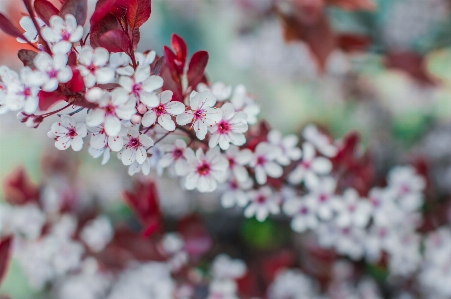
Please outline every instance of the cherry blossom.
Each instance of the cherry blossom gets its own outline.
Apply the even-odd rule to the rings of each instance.
[[[275,162],[276,158],[280,153],[280,149],[276,148],[265,142],[262,142],[256,147],[253,158],[250,163],[250,165],[255,171],[255,175],[257,183],[261,185],[265,184],[267,180],[267,176],[275,178],[279,177],[283,174],[283,170],[281,166]]]
[[[38,107],[38,94],[40,89],[39,86],[43,84],[45,78],[40,78],[36,76],[36,72],[27,67],[23,67],[20,72],[20,81],[17,77],[17,74],[7,70],[6,69],[2,70],[2,79],[4,80],[7,75],[9,77],[7,85],[6,105],[9,109],[14,111],[22,109],[27,113],[30,114],[34,113]]]
[[[180,114],[185,111],[185,105],[179,102],[171,101],[173,93],[169,91],[163,91],[159,96],[159,104],[153,107],[151,105],[149,111],[143,116],[142,121],[143,126],[150,127],[157,122],[165,129],[169,131],[174,131],[176,126],[171,116],[175,116]]]
[[[301,233],[309,229],[314,229],[318,226],[319,222],[316,213],[316,206],[314,201],[307,199],[303,199],[299,197],[292,197],[283,202],[283,209],[284,213],[293,218],[291,221],[291,227],[295,232]]]
[[[351,188],[346,190],[343,194],[342,199],[343,205],[338,206],[336,221],[337,225],[341,227],[350,226],[362,227],[366,226],[370,219],[371,211],[371,204],[366,200],[359,198],[357,191]]]
[[[388,188],[394,192],[397,202],[405,209],[409,211],[414,211],[421,207],[423,203],[422,193],[421,193],[424,189],[426,184],[425,179],[417,175],[415,169],[411,167],[398,167],[391,170],[388,177]]]
[[[165,168],[173,165],[176,175],[183,176],[187,174],[188,168],[186,158],[186,153],[187,145],[185,141],[181,139],[178,139],[172,144],[163,145],[162,149],[164,153],[159,163],[161,167]]]
[[[103,157],[101,163],[103,165],[105,165],[109,160],[111,155],[111,151],[109,147],[107,146],[104,147],[100,149],[95,148],[91,146],[90,146],[88,150],[88,152],[92,157],[96,159],[103,155]]]
[[[166,93],[164,99],[159,99],[155,92],[155,91],[163,86],[163,80],[161,77],[154,75],[150,75],[150,67],[148,66],[146,67],[142,67],[137,69],[132,77],[126,76],[121,76],[119,80],[119,84],[132,95],[134,95],[142,103],[147,106],[152,108],[157,107],[161,104],[165,104],[168,99],[168,93]],[[162,100],[164,103],[159,102]]]
[[[304,139],[308,142],[315,146],[318,151],[327,157],[334,157],[337,153],[337,147],[333,143],[333,141],[329,139],[326,135],[322,134],[315,125],[309,124],[304,128],[303,135]]]
[[[115,75],[115,71],[111,67],[107,66],[109,58],[109,52],[105,49],[101,47],[94,49],[90,46],[84,46],[79,52],[78,58],[79,62],[78,68],[81,74],[84,78],[84,81],[87,88],[93,87],[96,83],[103,84],[112,83]]]
[[[231,143],[235,145],[239,146],[243,145],[246,141],[244,134],[248,129],[248,126],[246,122],[247,115],[243,112],[236,113],[232,104],[230,103],[226,103],[221,107],[222,113],[222,119],[218,123],[208,129],[212,134],[209,141],[209,147],[212,148],[219,144],[220,148],[224,150],[228,149]]]
[[[317,231],[318,237],[318,241],[321,246],[327,248],[333,248],[339,253],[347,256],[354,260],[358,260],[362,258],[364,254],[365,250],[364,246],[365,244],[365,230],[355,227],[338,227],[335,223],[331,222],[327,222],[320,225]]]
[[[66,15],[64,20],[58,16],[52,16],[50,20],[50,27],[45,26],[41,31],[43,38],[48,42],[54,43],[58,43],[57,47],[53,49],[53,53],[54,52],[68,53],[72,47],[72,43],[79,42],[83,35],[83,26],[77,26],[77,22],[74,16],[70,15]]]
[[[48,92],[56,90],[58,87],[59,82],[66,83],[72,79],[72,71],[71,67],[67,65],[68,58],[66,54],[58,53],[51,56],[45,52],[40,52],[33,61],[36,67],[40,72],[35,75],[41,76],[45,76],[45,82],[41,89]]]
[[[342,203],[340,199],[335,193],[336,186],[336,182],[333,178],[329,177],[324,177],[320,182],[315,188],[311,189],[309,193],[305,195],[304,199],[315,203],[317,214],[321,220],[330,220],[333,216],[335,209],[341,209]]]
[[[199,83],[197,87],[197,92],[201,92],[208,89],[212,94],[216,97],[217,101],[222,102],[230,98],[231,94],[232,94],[232,90],[231,86],[228,86],[222,82],[217,82],[208,87],[207,85],[203,83]]]
[[[249,201],[247,192],[246,191],[251,189],[253,185],[253,181],[249,178],[246,180],[241,182],[234,178],[232,178],[227,181],[226,189],[223,193],[221,197],[221,203],[224,208],[230,208],[236,205],[240,207],[244,207]]]
[[[231,146],[225,151],[225,156],[229,163],[229,169],[235,178],[240,182],[246,181],[249,177],[249,173],[244,166],[250,163],[250,162],[253,157],[252,152],[248,149],[239,150],[239,148],[235,146]]]
[[[38,32],[32,20],[29,16],[23,16],[20,20],[19,24],[25,31],[23,34],[26,39],[32,43],[36,43],[38,40]],[[35,18],[36,22],[37,22],[39,27],[41,28],[46,24],[39,18]],[[26,43],[28,42],[20,38],[16,38],[16,40],[20,43]]]
[[[93,148],[98,149],[102,149],[106,147],[110,148],[111,150],[116,152],[122,150],[124,143],[124,136],[126,136],[127,130],[125,127],[121,127],[121,129],[116,136],[108,136],[104,127],[104,124],[93,128],[88,128],[91,133],[91,137],[90,144]]]
[[[328,174],[332,169],[332,163],[327,159],[323,157],[316,157],[314,147],[310,143],[306,142],[303,145],[303,154],[302,159],[296,167],[290,174],[288,177],[288,179],[291,184],[298,184],[304,181],[309,188],[316,186],[319,182],[319,176]]]
[[[221,113],[221,109],[210,108],[216,104],[216,99],[209,90],[205,90],[204,92],[198,93],[194,91],[190,94],[190,109],[181,114],[177,116],[176,120],[178,124],[183,126],[187,124],[192,123],[191,127],[193,128],[195,132],[198,139],[203,140],[207,133],[209,126],[213,126],[220,121],[222,117]]]
[[[57,149],[61,150],[65,150],[71,147],[75,151],[80,151],[83,146],[83,138],[87,136],[87,128],[85,122],[80,122],[76,123],[72,117],[67,115],[61,115],[61,122],[56,122],[52,125],[51,129],[48,133],[48,137],[55,139],[55,145]]]
[[[247,116],[247,120],[246,120],[248,124],[257,124],[257,116],[260,112],[260,108],[248,94],[244,85],[238,85],[235,89],[232,98],[230,100],[234,107],[237,112],[240,111],[245,112]]]
[[[86,97],[91,102],[97,103],[100,107],[90,110],[86,118],[87,125],[93,127],[100,126],[103,122],[104,124],[105,133],[109,136],[118,136],[121,129],[121,120],[130,120],[134,113],[136,112],[135,107],[135,100],[129,98],[127,91],[121,88],[114,89],[111,93],[101,90],[100,88],[94,87],[87,92]]]
[[[125,138],[124,151],[120,152],[122,161],[124,165],[131,165],[134,161],[138,162],[138,164],[142,164],[146,161],[147,157],[147,149],[155,144],[152,139],[146,135],[138,132],[136,129],[130,129],[127,134]]]
[[[218,148],[208,150],[206,154],[204,154],[203,150],[199,148],[194,155],[193,150],[188,149],[185,151],[188,167],[188,173],[186,177],[185,186],[189,191],[197,188],[200,192],[211,192],[217,189],[217,182],[221,182],[225,181],[227,174],[228,163],[226,158],[222,156]]]
[[[256,190],[252,190],[248,192],[248,196],[250,203],[245,209],[244,213],[245,217],[250,218],[255,216],[258,221],[262,222],[271,214],[279,214],[280,208],[276,197],[272,192],[271,188],[265,186]]]
[[[83,241],[87,244],[92,251],[97,252],[101,251],[113,237],[113,229],[108,219],[104,216],[99,216],[86,224],[81,232],[81,237]]]
[[[281,154],[276,157],[276,161],[280,164],[285,166],[290,164],[291,161],[295,161],[300,159],[302,154],[301,150],[296,146],[299,140],[297,136],[293,135],[288,135],[283,137],[280,131],[275,130],[271,130],[268,134],[267,138],[269,143],[276,147],[280,148]]]
[[[214,260],[212,266],[212,273],[215,279],[237,279],[242,277],[246,272],[246,267],[245,263],[241,260],[237,259],[233,259],[228,256],[224,254],[219,254]]]

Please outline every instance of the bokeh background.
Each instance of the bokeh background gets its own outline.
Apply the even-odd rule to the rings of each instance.
[[[154,49],[160,56],[164,45],[170,44],[171,33],[177,33],[187,40],[191,54],[198,50],[208,50],[210,57],[207,72],[211,82],[221,81],[232,87],[243,83],[256,98],[261,108],[261,117],[283,132],[299,133],[306,123],[315,122],[339,138],[351,130],[357,130],[362,134],[365,146],[371,149],[380,169],[412,154],[426,155],[434,160],[436,184],[447,194],[451,194],[451,53],[451,0],[374,0],[375,9],[357,9],[331,4],[341,1],[298,0],[153,0],[152,15],[142,31],[139,50]],[[125,169],[115,161],[101,167],[100,161],[90,158],[86,151],[57,153],[52,140],[45,135],[53,121],[44,122],[37,130],[27,128],[16,119],[14,113],[0,116],[0,177],[1,181],[19,165],[24,165],[35,181],[41,180],[42,156],[64,155],[65,159],[76,159],[81,174],[82,182],[111,202],[119,200],[121,191],[131,183]],[[16,51],[24,46],[0,32],[0,63],[17,69],[21,64]],[[16,25],[25,10],[18,0],[0,0],[0,10],[9,15]],[[171,200],[166,201],[168,211],[183,213],[183,209],[176,200],[184,195],[171,187],[171,195],[164,191],[166,182],[162,180],[160,192]],[[16,279],[8,279],[3,287],[10,289],[20,282]],[[200,206],[209,210],[208,197]],[[16,294],[28,292],[22,287]],[[91,11],[97,1],[90,1]],[[307,36],[301,30],[311,32]],[[360,1],[366,5],[369,1]]]

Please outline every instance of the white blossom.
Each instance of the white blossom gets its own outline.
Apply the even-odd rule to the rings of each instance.
[[[248,172],[244,166],[249,164],[253,156],[252,152],[248,149],[239,150],[239,148],[235,146],[231,146],[225,151],[225,156],[229,163],[229,170],[238,181],[241,182],[248,180],[249,176]]]
[[[59,82],[66,83],[72,79],[72,71],[71,67],[67,65],[68,58],[66,54],[58,53],[51,56],[45,52],[40,52],[33,61],[36,67],[40,72],[36,75],[45,77],[44,85],[42,87],[43,90],[49,92],[56,90],[58,87]]]
[[[292,197],[283,202],[283,209],[284,213],[293,218],[291,222],[291,227],[295,232],[301,233],[309,229],[314,229],[318,226],[319,222],[316,213],[316,207],[315,202],[309,199],[305,199],[298,197]]]
[[[270,187],[264,186],[256,190],[252,190],[248,192],[249,204],[246,208],[244,212],[245,217],[249,218],[255,216],[258,221],[262,222],[271,214],[277,214],[281,211],[276,197]]]
[[[217,189],[217,182],[222,182],[226,179],[228,163],[226,158],[222,156],[218,148],[209,149],[205,155],[201,148],[197,149],[195,156],[193,151],[189,149],[185,151],[188,167],[188,173],[186,177],[185,186],[189,191],[197,188],[200,192],[211,192]]]
[[[61,150],[65,150],[70,147],[75,151],[80,151],[83,146],[83,138],[87,136],[87,128],[85,122],[80,122],[76,123],[72,117],[68,115],[61,115],[61,122],[56,122],[51,126],[51,130],[47,133],[49,137],[55,139],[55,145],[57,149]]]
[[[43,38],[48,42],[54,43],[58,43],[56,48],[52,49],[54,53],[57,52],[68,53],[71,48],[73,43],[80,41],[83,35],[83,27],[77,24],[75,17],[71,15],[66,15],[64,20],[60,17],[55,15],[51,17],[50,22],[50,27],[45,26],[41,31]]]
[[[321,133],[315,125],[309,124],[304,128],[303,135],[304,139],[308,142],[314,145],[318,151],[327,157],[334,157],[337,153],[337,147],[333,144],[333,140],[331,140],[325,135]]]
[[[177,116],[176,120],[178,124],[183,126],[192,122],[191,126],[194,130],[198,139],[203,140],[207,133],[208,127],[214,125],[221,120],[222,116],[221,113],[221,109],[210,108],[216,104],[216,99],[209,90],[205,90],[204,92],[198,93],[194,91],[190,94],[190,109],[181,114]]]
[[[165,152],[159,162],[160,166],[164,168],[168,167],[173,165],[176,175],[183,176],[187,174],[188,168],[186,158],[186,153],[187,145],[185,141],[181,139],[174,140],[174,144],[169,144],[161,146],[164,153]]]
[[[408,211],[414,211],[420,208],[423,203],[423,197],[422,192],[426,185],[424,178],[416,174],[415,168],[407,166],[408,167],[397,167],[391,170],[388,176],[388,188],[394,193],[396,200],[402,207]]]
[[[339,208],[342,204],[339,197],[335,193],[336,185],[336,181],[330,177],[326,177],[321,180],[319,184],[307,194],[303,197],[307,200],[311,200],[315,204],[319,218],[323,220],[330,220],[333,216],[335,210]]]
[[[341,227],[354,226],[359,227],[363,227],[367,225],[370,219],[371,212],[371,204],[365,199],[360,198],[356,190],[351,188],[346,190],[343,194],[342,199],[343,205],[339,205],[337,210],[337,214],[336,221],[337,225]]]
[[[155,91],[163,86],[163,80],[161,77],[154,75],[150,75],[150,67],[148,66],[146,67],[138,68],[134,73],[133,77],[125,76],[121,76],[119,80],[119,84],[132,95],[133,95],[142,103],[147,106],[151,108],[158,107],[160,104],[160,100]],[[170,94],[166,93],[163,101],[169,100],[166,96]]]
[[[40,78],[36,76],[36,72],[27,67],[22,68],[20,72],[20,81],[18,78],[16,73],[11,71],[6,67],[2,67],[1,73],[2,73],[3,82],[7,83],[6,105],[10,110],[15,111],[22,109],[28,114],[32,114],[37,110],[39,101],[38,94],[40,90],[39,86],[41,86],[44,82],[45,78]],[[8,83],[5,82],[5,78],[6,80]]]
[[[276,148],[265,142],[261,142],[263,143],[259,143],[255,150],[253,158],[249,164],[255,171],[256,182],[263,186],[267,181],[267,176],[274,178],[278,178],[282,176],[283,170],[281,166],[275,162],[276,158],[280,153],[280,149]]]
[[[244,207],[249,201],[248,195],[246,191],[252,188],[253,184],[253,180],[248,177],[247,180],[241,182],[234,178],[231,178],[227,181],[226,188],[221,197],[221,203],[224,208],[230,208],[236,205],[240,207]]]
[[[231,86],[228,86],[222,82],[216,82],[209,86],[203,83],[199,83],[197,87],[197,91],[200,92],[209,89],[219,102],[222,102],[226,100],[230,97],[232,93],[232,89]]]
[[[23,34],[26,39],[32,43],[36,43],[38,40],[38,32],[32,20],[29,16],[23,16],[20,20],[19,24],[25,31]],[[35,18],[36,22],[41,29],[45,24],[40,18]],[[26,43],[28,42],[20,38],[16,38],[16,40],[20,43]]]
[[[147,151],[149,147],[153,146],[154,143],[152,139],[148,136],[139,132],[135,129],[130,129],[125,139],[124,150],[120,152],[122,161],[124,165],[131,165],[134,161],[138,162],[138,164],[142,164],[146,161],[147,157]]]
[[[245,112],[247,116],[247,124],[257,124],[257,116],[260,112],[260,108],[248,94],[245,87],[242,85],[238,85],[235,89],[232,97],[231,102],[237,112],[240,111]]]
[[[292,134],[283,137],[280,131],[275,130],[271,130],[268,134],[267,138],[269,143],[276,147],[280,149],[281,154],[276,157],[276,161],[280,164],[285,166],[290,164],[291,161],[295,161],[300,159],[302,154],[301,150],[297,146],[298,141],[299,141],[298,137]]]
[[[228,149],[231,143],[235,145],[240,146],[244,144],[246,140],[244,133],[248,130],[248,126],[246,122],[247,115],[245,113],[241,112],[236,113],[231,103],[226,103],[221,107],[222,113],[222,119],[216,124],[208,128],[212,135],[209,141],[209,147],[212,148],[219,144],[220,148],[224,150]]]
[[[81,232],[81,238],[89,247],[92,251],[97,252],[101,251],[113,237],[113,229],[109,220],[104,216],[99,216],[86,224],[83,228]]]
[[[171,101],[173,93],[169,90],[162,92],[159,96],[159,103],[153,107],[149,105],[147,106],[150,108],[147,113],[144,114],[142,121],[143,126],[147,127],[151,126],[157,122],[165,129],[169,131],[174,131],[176,127],[172,117],[180,114],[185,111],[185,106],[182,102]]]
[[[80,74],[83,76],[86,87],[89,88],[93,87],[96,83],[99,84],[103,84],[112,83],[114,79],[115,73],[114,69],[108,66],[109,53],[106,49],[99,47],[94,49],[90,46],[84,46],[79,52],[78,59],[79,63],[77,68],[80,70]]]

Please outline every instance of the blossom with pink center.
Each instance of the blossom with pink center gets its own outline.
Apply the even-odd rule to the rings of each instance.
[[[371,204],[367,200],[360,198],[356,190],[351,188],[344,191],[342,198],[342,204],[337,206],[337,216],[335,220],[338,226],[343,227],[348,226],[365,227],[368,223],[370,219],[371,213]]]
[[[136,97],[140,102],[149,107],[156,107],[160,105],[160,100],[155,92],[155,91],[163,86],[163,79],[159,76],[154,75],[150,75],[150,66],[145,67],[141,67],[136,70],[133,77],[125,76],[121,76],[119,80],[119,84],[132,95]]]
[[[73,75],[71,67],[67,65],[68,59],[67,54],[58,53],[51,56],[45,52],[41,52],[34,58],[34,64],[39,72],[35,75],[45,77],[44,81],[44,85],[42,87],[43,90],[49,92],[56,90],[58,87],[59,82],[66,83],[71,80]]]
[[[185,154],[187,159],[188,169],[185,184],[186,189],[191,190],[197,189],[201,192],[211,192],[217,189],[217,182],[224,182],[227,176],[227,171],[228,163],[226,158],[220,153],[219,148],[209,149],[205,155],[202,149],[198,148],[195,155],[191,149],[187,148]]]
[[[308,188],[311,188],[315,186],[319,183],[319,176],[328,174],[332,169],[332,164],[327,158],[321,157],[317,157],[315,154],[315,150],[312,144],[305,142],[303,145],[303,155],[302,159],[294,170],[290,173],[288,177],[288,181],[292,184],[298,184],[304,181]]]
[[[20,77],[13,71],[6,67],[2,67],[0,70],[0,74],[4,83],[6,84],[6,91],[5,104],[7,108],[13,111],[23,109],[28,114],[32,114],[37,110],[39,101],[38,95],[40,90],[39,86],[41,86],[44,82],[44,78],[37,76],[37,71],[33,71],[31,68],[27,67],[22,68],[20,72]]]
[[[124,138],[127,133],[127,129],[123,126],[117,136],[111,136],[107,135],[105,128],[103,124],[102,125],[92,128],[88,128],[91,133],[90,147],[91,146],[96,149],[102,149],[107,147],[116,152],[120,151],[123,147],[124,143]]]
[[[279,214],[280,210],[279,204],[277,198],[269,187],[265,186],[257,190],[253,190],[248,192],[248,196],[250,204],[246,208],[244,212],[244,217],[249,218],[255,216],[258,221],[263,222],[271,214]]]
[[[402,208],[408,211],[414,211],[419,209],[423,203],[423,196],[422,192],[426,186],[424,178],[418,175],[413,167],[405,166],[407,167],[397,167],[391,170],[388,177],[388,188],[394,195],[396,200]]]
[[[239,148],[235,146],[230,146],[230,148],[225,152],[225,156],[229,163],[229,169],[235,178],[240,182],[246,181],[249,177],[249,173],[244,166],[248,164],[252,159],[253,155],[251,151],[248,149],[239,150]]]
[[[216,99],[209,90],[205,90],[204,92],[198,93],[194,91],[190,94],[190,109],[181,114],[177,116],[176,120],[179,125],[186,125],[190,123],[195,132],[198,139],[203,140],[207,133],[209,127],[211,127],[220,121],[222,117],[221,109],[211,108],[216,104]]]
[[[234,178],[230,178],[226,183],[226,189],[221,197],[221,205],[225,208],[230,208],[236,205],[240,207],[244,207],[249,201],[246,191],[247,190],[251,189],[253,185],[253,180],[248,177],[245,181],[241,182]]]
[[[57,149],[61,150],[65,150],[71,147],[75,151],[80,151],[83,146],[83,138],[87,136],[87,128],[85,123],[81,122],[76,123],[72,117],[68,115],[61,115],[61,121],[53,123],[50,130],[47,135],[51,138],[55,139],[55,145]]]
[[[173,165],[176,175],[183,176],[187,174],[188,169],[185,152],[187,148],[187,145],[185,141],[181,139],[177,139],[173,144],[162,145],[162,149],[164,153],[159,163],[161,167],[165,168]]]
[[[128,92],[121,88],[115,88],[112,92],[108,92],[96,87],[95,87],[86,92],[86,100],[99,104],[99,107],[90,110],[86,118],[87,126],[96,127],[104,124],[105,133],[109,136],[118,136],[121,129],[121,120],[130,120],[136,111],[135,106],[135,101],[133,98],[129,98]]]
[[[146,161],[147,157],[147,151],[150,147],[154,145],[153,140],[148,136],[139,132],[135,129],[130,129],[126,137],[125,136],[124,150],[120,154],[121,159],[124,165],[131,165],[134,161],[138,162],[138,164],[142,164]]]
[[[303,132],[303,136],[306,141],[310,143],[322,154],[327,157],[334,157],[337,153],[337,146],[333,144],[333,140],[324,134],[319,131],[315,125],[310,124],[305,127]]]
[[[232,91],[231,86],[228,86],[221,82],[217,82],[208,87],[207,85],[203,83],[199,83],[197,87],[197,92],[201,92],[205,90],[210,90],[212,94],[216,97],[217,101],[222,102],[228,99],[231,95]]]
[[[241,111],[246,113],[247,119],[246,120],[248,124],[257,124],[257,116],[260,112],[260,107],[254,103],[254,99],[248,94],[244,85],[238,85],[235,89],[232,98],[230,100],[234,107],[237,112]]]
[[[279,153],[279,150],[268,143],[262,141],[256,148],[252,159],[250,163],[250,167],[254,168],[256,181],[261,185],[265,184],[267,181],[267,176],[274,178],[278,178],[282,176],[283,170],[281,166],[275,162],[276,158]]]
[[[299,141],[298,137],[292,134],[287,136],[283,137],[280,131],[276,130],[271,130],[268,134],[267,138],[269,143],[280,149],[281,154],[276,157],[276,161],[280,164],[285,166],[290,164],[291,161],[295,161],[300,159],[302,154],[301,150],[296,146]]]
[[[303,199],[311,201],[315,204],[317,214],[321,220],[330,220],[333,216],[335,211],[342,203],[339,198],[335,193],[336,185],[336,181],[331,177],[326,177],[321,179],[320,183],[313,188]]]
[[[184,103],[171,101],[173,92],[169,90],[162,92],[159,96],[159,104],[153,107],[149,106],[150,108],[147,113],[143,116],[142,121],[142,125],[146,127],[152,126],[156,121],[165,129],[169,131],[174,131],[176,127],[172,117],[180,114],[185,111],[185,107]]]
[[[295,232],[301,233],[309,229],[314,229],[318,226],[319,222],[316,213],[316,206],[314,201],[297,197],[291,197],[286,200],[283,205],[283,212],[292,218],[291,227]]]
[[[244,112],[240,112],[236,113],[232,104],[230,103],[226,103],[221,107],[222,113],[222,119],[218,123],[208,129],[212,134],[212,135],[209,141],[209,147],[212,148],[219,144],[220,148],[224,150],[228,149],[231,143],[235,145],[239,146],[243,145],[246,141],[245,135],[243,133],[248,130],[248,126],[246,122],[247,116]]]
[[[105,49],[101,47],[94,49],[90,46],[84,46],[80,51],[78,57],[79,64],[78,67],[79,70],[84,79],[84,82],[87,88],[91,88],[96,84],[105,84],[114,82],[115,73],[114,69],[107,66],[109,58],[109,52]]]
[[[64,53],[68,53],[72,47],[72,43],[79,42],[83,35],[83,26],[77,26],[77,22],[74,16],[70,14],[66,15],[64,20],[59,16],[52,16],[50,20],[50,27],[45,26],[41,31],[43,37],[47,42],[54,43],[58,43],[56,49],[52,49],[55,54],[55,52]]]

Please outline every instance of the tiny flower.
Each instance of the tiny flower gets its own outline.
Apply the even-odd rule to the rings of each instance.
[[[226,158],[222,156],[218,148],[208,150],[206,154],[204,154],[203,150],[198,148],[196,154],[191,150],[186,151],[188,167],[188,173],[186,177],[185,186],[189,191],[197,188],[200,192],[211,192],[217,189],[217,181],[222,182],[226,179],[228,163]]]
[[[373,221],[377,225],[391,225],[403,220],[403,213],[400,209],[396,204],[394,200],[394,194],[389,189],[385,188],[374,187],[369,191],[368,198],[369,202],[371,206],[371,212]]]
[[[80,235],[81,239],[87,244],[92,251],[97,252],[102,251],[112,238],[113,236],[113,229],[111,224],[109,220],[104,216],[99,216],[86,224],[83,228]]]
[[[180,139],[176,139],[174,144],[163,145],[162,148],[165,153],[159,162],[160,166],[164,168],[168,167],[173,165],[175,170],[176,175],[183,176],[187,174],[188,168],[186,158],[186,153],[187,145],[185,141]]]
[[[281,149],[281,155],[276,156],[276,161],[280,164],[285,166],[290,164],[291,161],[295,161],[300,159],[302,154],[301,150],[297,146],[299,139],[294,135],[288,135],[284,137],[282,135],[279,131],[275,130],[271,130],[268,134],[267,138],[269,143]]]
[[[48,42],[54,43],[58,43],[57,49],[54,49],[54,52],[68,53],[72,47],[72,43],[79,42],[83,35],[83,26],[77,26],[76,20],[74,16],[69,14],[65,16],[65,20],[58,16],[52,16],[50,20],[50,27],[44,27],[41,32],[44,39]]]
[[[136,161],[132,163],[129,167],[128,174],[131,176],[141,171],[145,175],[149,175],[151,169],[155,169],[158,176],[162,176],[164,168],[159,163],[164,153],[159,145],[155,145],[157,146],[153,146],[147,150],[147,157],[144,162],[140,164]]]
[[[249,176],[248,172],[244,166],[248,164],[251,160],[253,156],[251,151],[248,149],[244,149],[240,151],[238,147],[232,146],[224,153],[229,163],[229,169],[233,175],[239,182],[243,182],[247,180]]]
[[[269,214],[279,214],[280,210],[277,199],[274,195],[270,187],[265,186],[257,190],[253,190],[248,192],[248,196],[250,203],[246,208],[244,212],[245,217],[250,218],[255,216],[258,221],[263,222],[267,218]]]
[[[132,95],[134,95],[140,102],[149,107],[156,107],[160,105],[160,100],[156,94],[155,91],[163,86],[163,79],[159,76],[154,75],[150,75],[150,67],[138,68],[134,73],[133,77],[125,76],[121,76],[119,80],[119,84]],[[164,100],[167,100],[166,96]]]
[[[68,58],[66,54],[58,53],[51,56],[45,52],[40,52],[33,61],[36,67],[40,72],[36,75],[45,77],[45,82],[42,88],[45,91],[50,92],[56,90],[58,87],[59,82],[66,83],[72,79],[72,71],[71,67],[67,65]]]
[[[127,130],[126,128],[122,127],[118,135],[114,136],[108,136],[105,129],[103,124],[93,128],[89,128],[90,132],[92,133],[90,143],[91,147],[98,149],[103,149],[107,147],[116,152],[120,151],[123,147],[124,143],[124,136],[126,136]]]
[[[222,102],[228,99],[231,95],[232,91],[231,86],[228,86],[221,82],[217,82],[208,87],[207,85],[203,83],[199,83],[197,87],[197,91],[200,92],[209,89],[219,102]]]
[[[96,87],[89,90],[86,95],[87,100],[98,104],[100,107],[90,110],[86,118],[87,125],[93,127],[100,126],[103,122],[104,124],[105,133],[109,136],[118,136],[122,126],[121,124],[121,120],[130,120],[135,113],[135,99],[130,99],[128,94],[123,88],[116,88],[111,93],[102,90],[102,89]]]
[[[22,17],[19,23],[21,27],[25,30],[24,34],[23,34],[26,39],[32,43],[36,43],[38,40],[38,33],[32,20],[29,16],[26,16]],[[40,18],[36,18],[36,20],[38,24],[38,26],[42,28],[45,24]],[[27,43],[27,41],[20,38],[16,38],[19,43]]]
[[[114,69],[107,66],[109,58],[109,52],[105,49],[100,47],[95,49],[89,46],[85,46],[80,50],[78,59],[79,63],[78,67],[82,76],[84,77],[84,81],[87,88],[93,87],[96,83],[101,84],[105,84],[113,82],[115,74]]]
[[[224,254],[220,254],[214,259],[212,267],[213,277],[216,279],[231,279],[233,280],[241,278],[246,272],[246,264],[241,260],[237,259],[233,259],[228,256]]]
[[[316,208],[315,204],[312,200],[304,199],[297,197],[291,197],[285,201],[283,205],[283,209],[284,213],[293,218],[291,222],[291,227],[295,232],[301,233],[309,229],[314,229],[318,226],[319,222],[316,215]]]
[[[413,167],[396,167],[390,171],[388,178],[388,187],[394,194],[398,203],[405,209],[409,211],[414,211],[420,208],[423,203],[423,197],[422,192],[426,185],[424,178],[418,175]]]
[[[104,165],[108,162],[110,158],[111,152],[110,148],[107,146],[104,147],[100,149],[95,148],[91,146],[90,146],[88,150],[88,152],[92,157],[96,159],[103,155],[103,157],[101,163],[103,165]]]
[[[131,165],[135,160],[139,164],[143,164],[147,158],[147,149],[155,144],[152,139],[146,135],[138,132],[136,129],[130,129],[125,139],[125,149],[121,153],[121,159],[124,165]]]
[[[238,85],[235,89],[233,95],[231,99],[231,103],[232,103],[236,111],[241,111],[246,113],[247,117],[247,124],[257,124],[257,116],[260,112],[260,108],[248,94],[245,87],[242,85]]]
[[[23,67],[20,72],[20,80],[16,80],[12,78],[7,86],[6,105],[9,109],[15,111],[23,108],[27,114],[31,114],[35,112],[38,107],[39,100],[38,98],[38,94],[40,90],[39,86],[43,84],[43,78],[39,78],[36,76],[36,72],[32,71],[30,67]],[[9,75],[14,76],[11,72]]]
[[[343,193],[342,200],[343,204],[339,205],[337,211],[337,215],[336,222],[338,226],[343,227],[354,226],[359,227],[363,227],[367,225],[370,219],[371,211],[371,205],[368,201],[360,199],[358,193],[353,189],[348,189]]]
[[[309,143],[305,142],[303,145],[303,155],[302,159],[294,170],[290,174],[288,177],[288,181],[292,184],[298,184],[304,181],[309,188],[316,186],[319,182],[319,175],[324,175],[329,173],[332,169],[332,163],[327,159],[323,157],[316,157],[314,147]]]
[[[231,143],[235,145],[239,146],[243,145],[246,141],[245,135],[243,133],[248,130],[248,126],[246,122],[247,115],[245,113],[241,112],[236,113],[231,103],[226,103],[221,107],[222,113],[222,119],[218,123],[208,129],[212,134],[212,135],[209,141],[209,147],[212,148],[216,146],[219,143],[220,148],[224,150],[228,149]]]
[[[334,210],[338,208],[341,203],[338,196],[334,194],[336,187],[336,181],[331,177],[324,177],[320,182],[313,190],[304,197],[307,200],[311,200],[315,204],[319,218],[323,220],[329,220],[332,218]]]
[[[248,194],[244,191],[251,189],[253,185],[253,180],[248,177],[246,181],[241,182],[234,178],[229,179],[226,186],[226,189],[221,197],[221,203],[224,208],[230,208],[236,205],[240,207],[244,207],[248,202]]]
[[[175,116],[180,114],[184,112],[185,108],[184,103],[171,101],[173,93],[169,90],[162,92],[159,96],[159,104],[153,107],[149,106],[150,108],[148,112],[143,116],[142,121],[142,125],[146,127],[152,126],[157,121],[165,129],[169,131],[174,131],[176,126],[171,116]]]
[[[61,115],[61,121],[55,123],[51,126],[51,130],[48,132],[48,136],[55,139],[55,145],[57,149],[61,150],[65,150],[70,147],[75,151],[80,151],[83,146],[83,138],[87,136],[87,129],[86,124],[82,122],[76,123],[71,116],[65,115]]]
[[[272,146],[266,142],[262,142],[256,147],[255,152],[253,158],[250,163],[250,166],[254,168],[255,172],[256,181],[261,185],[265,184],[267,180],[267,176],[274,178],[278,178],[282,176],[283,170],[281,166],[274,161],[280,152]]]
[[[306,141],[314,145],[318,151],[327,157],[334,157],[337,153],[337,147],[333,144],[333,140],[332,140],[325,135],[320,132],[315,125],[310,124],[305,127],[303,132],[303,136]]]
[[[179,125],[185,125],[191,123],[198,139],[203,140],[206,135],[208,130],[208,126],[212,126],[221,120],[221,109],[210,108],[216,104],[216,99],[209,90],[207,90],[200,93],[193,91],[190,96],[190,109],[181,114],[177,116],[176,120]]]

